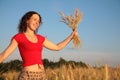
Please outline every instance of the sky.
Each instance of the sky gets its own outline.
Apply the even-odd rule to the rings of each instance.
[[[79,34],[79,37],[81,41],[81,46],[78,50],[73,47],[72,41],[63,49],[60,51],[51,51],[44,48],[42,56],[43,56],[43,60],[45,57],[51,61],[58,61],[60,57],[66,60],[71,60],[79,62],[80,61],[87,63],[85,64],[94,65],[102,65],[107,64],[110,66],[115,66],[119,64],[120,64],[120,13],[120,0],[42,0],[28,0],[30,1],[24,0],[0,0],[0,52],[2,52],[9,44],[12,37],[13,36],[18,32],[17,27],[19,23],[19,21],[24,14],[29,11],[35,11],[39,13],[42,17],[43,24],[40,27],[38,33],[46,37],[47,39],[56,44],[62,41],[63,40],[72,33],[72,30],[65,24],[61,22],[60,23],[61,17],[58,12],[62,12],[66,15],[73,15],[74,13],[75,8],[78,8],[81,13],[82,11],[83,15],[82,20],[79,24],[77,29]],[[19,59],[21,60],[18,49],[17,49],[4,61],[11,61],[9,60]]]

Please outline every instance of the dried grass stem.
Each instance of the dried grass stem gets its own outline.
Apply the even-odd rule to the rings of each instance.
[[[64,13],[60,12],[58,13],[60,14],[62,19],[61,22],[62,22],[69,26],[73,31],[77,29],[79,21],[80,22],[82,18],[83,13],[82,15],[81,11],[80,13],[79,10],[76,8],[74,12],[74,15],[71,15],[65,16]],[[80,41],[79,36],[75,36],[73,39],[73,41],[74,47],[78,48],[80,44]]]

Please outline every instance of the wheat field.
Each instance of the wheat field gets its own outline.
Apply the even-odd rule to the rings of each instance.
[[[55,68],[53,69],[49,67],[45,69],[46,73],[46,76],[48,80],[120,80],[120,65],[119,65],[114,68],[110,68],[107,64],[105,65],[104,66],[100,68],[94,67],[90,67],[90,66],[87,68],[79,67],[72,65],[67,65],[69,66],[63,65],[61,65],[60,68]],[[12,70],[14,71],[9,71],[5,73],[1,74],[0,72],[0,80],[17,80],[18,76],[20,72],[18,71],[19,72]]]

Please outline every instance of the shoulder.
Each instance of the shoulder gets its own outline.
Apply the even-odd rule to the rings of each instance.
[[[39,41],[44,42],[45,38],[45,37],[39,34],[36,34],[39,40]]]
[[[45,37],[39,34],[35,34],[37,35],[37,37],[41,38],[45,38]]]
[[[14,39],[18,42],[22,39],[23,39],[24,33],[18,33],[16,34],[11,38]]]
[[[13,36],[14,37],[21,37],[25,34],[23,33],[18,33]]]

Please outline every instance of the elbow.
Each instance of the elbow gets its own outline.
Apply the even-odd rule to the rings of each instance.
[[[62,47],[61,46],[57,46],[56,51],[58,51],[62,50]]]
[[[59,49],[54,50],[56,51],[60,51],[62,49],[57,48]]]
[[[56,46],[57,47],[52,48],[54,47],[45,47],[46,49],[54,51],[60,51],[61,50],[60,47]]]

